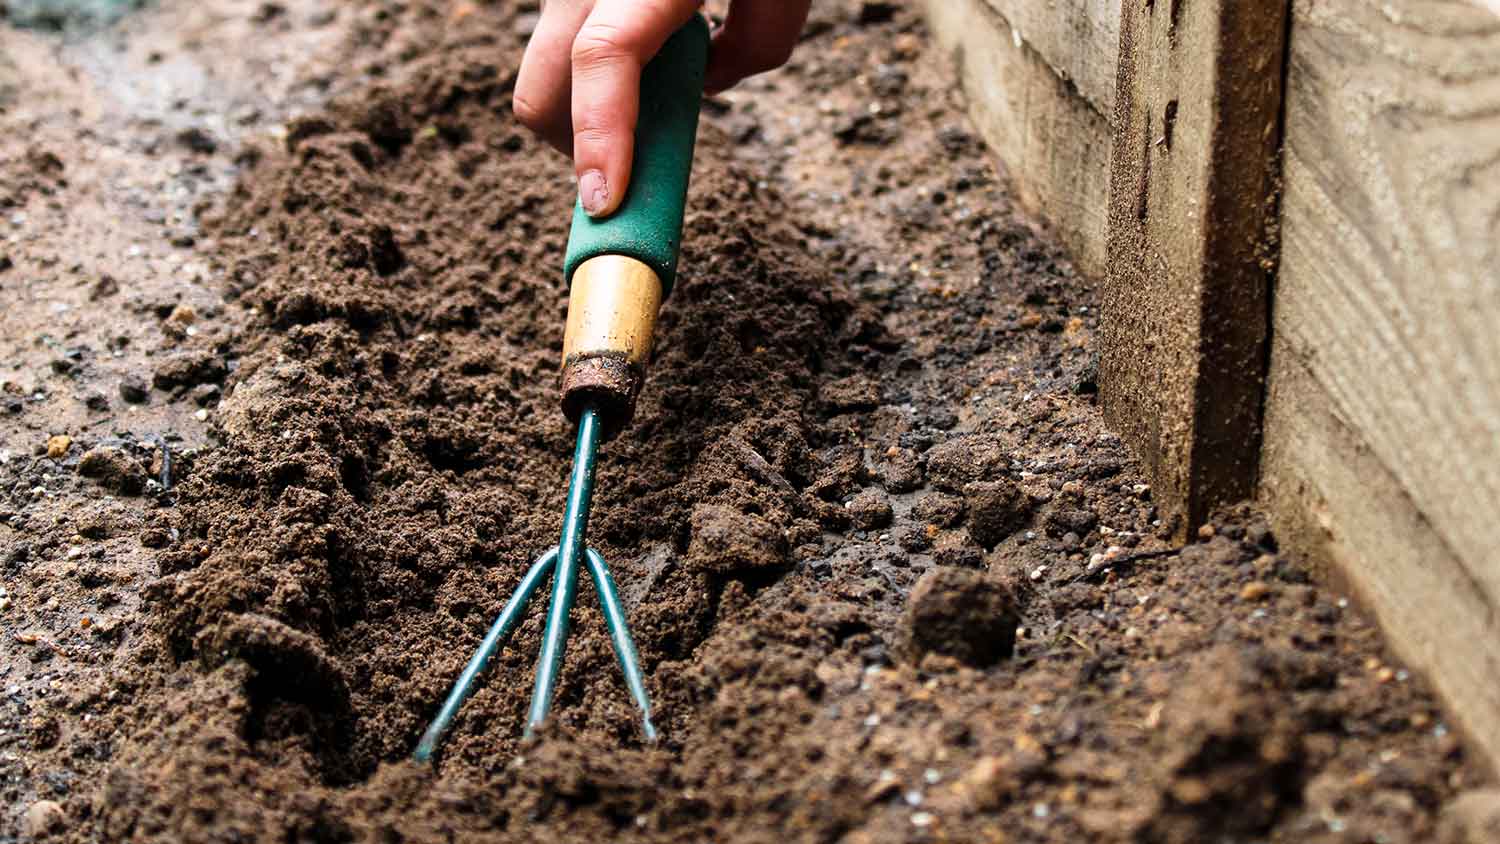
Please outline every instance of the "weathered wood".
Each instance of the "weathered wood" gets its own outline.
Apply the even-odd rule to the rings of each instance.
[[[1270,272],[1262,253],[1276,174],[1286,0],[1147,0],[1123,5],[1110,193],[1107,272],[1102,301],[1100,390],[1107,419],[1138,449],[1149,469],[1160,513],[1179,537],[1205,518],[1212,507],[1253,494],[1257,466]]]
[[[1010,29],[1018,34],[1023,46],[1033,51],[1062,80],[1076,87],[1077,93],[1097,112],[1106,118],[1112,114],[1115,100],[1121,6],[1119,0],[986,0]]]
[[[1500,758],[1500,394],[1500,17],[1476,5],[1406,0],[1375,5],[1357,0],[1296,0],[1288,77],[1281,264],[1273,318],[1275,336],[1263,472],[1265,497],[1290,525],[1298,512],[1317,513],[1331,535],[1325,543],[1405,654],[1431,672],[1435,684],[1494,762]]]
[[[1042,26],[1045,16],[1022,0],[926,0],[927,16],[936,40],[953,54],[976,126],[1004,164],[1021,205],[1051,223],[1081,272],[1098,277],[1103,271],[1110,138],[1107,118],[1061,73],[1076,74],[1082,85],[1102,74],[1101,66],[1082,56],[1079,47],[1093,48],[1111,28],[1109,22],[1078,18],[1109,9],[1114,4],[1097,0],[1061,0],[1056,7],[1060,17]],[[1033,32],[1054,50],[1055,68],[1030,46],[997,7],[1026,8],[1027,19],[1039,22]],[[1097,33],[1088,42],[1068,49],[1065,40],[1068,31]]]
[[[1500,755],[1500,624],[1492,597],[1470,576],[1466,564],[1425,517],[1402,484],[1340,413],[1307,364],[1279,335],[1273,341],[1273,367],[1268,390],[1262,470],[1262,496],[1283,545],[1325,563],[1328,578],[1346,583],[1364,606],[1377,616],[1396,654],[1429,677],[1460,720],[1457,724],[1496,768]]]

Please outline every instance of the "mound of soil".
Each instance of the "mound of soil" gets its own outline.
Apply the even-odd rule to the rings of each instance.
[[[1134,463],[1092,407],[1092,292],[1018,213],[966,129],[939,56],[928,56],[915,12],[893,4],[819,4],[797,63],[758,91],[777,117],[731,99],[711,103],[695,166],[679,281],[661,319],[657,354],[633,427],[603,450],[590,535],[619,580],[665,738],[644,746],[590,588],[584,585],[552,721],[536,740],[520,739],[542,619],[533,611],[463,711],[434,768],[406,761],[423,727],[533,556],[556,541],[573,434],[555,405],[566,294],[559,276],[572,195],[566,167],[515,124],[508,103],[530,10],[512,5],[368,2],[349,74],[377,78],[242,157],[247,169],[225,210],[209,224],[234,297],[257,315],[236,342],[212,448],[199,456],[150,526],[160,568],[144,609],[149,631],[124,640],[135,667],[69,696],[106,741],[92,787],[75,790],[44,825],[73,840],[296,841],[981,841],[1429,840],[1440,805],[1471,777],[1429,694],[1383,656],[1378,634],[1279,550],[1260,516],[1229,512],[1188,548],[1170,547]],[[48,759],[94,752],[97,743],[73,734]],[[817,161],[839,164],[821,183],[798,176]]]

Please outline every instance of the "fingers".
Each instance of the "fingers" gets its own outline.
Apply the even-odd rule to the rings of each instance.
[[[723,25],[714,33],[705,87],[709,93],[716,93],[731,87],[744,78],[779,67],[788,60],[797,42],[808,15],[810,0],[733,0]]]
[[[515,85],[513,107],[517,119],[563,153],[571,155],[572,139],[570,104],[571,82],[571,51],[577,34],[593,7],[593,0],[549,0],[543,7],[542,14],[528,43]]]
[[[599,0],[572,41],[572,148],[583,210],[594,217],[610,215],[621,202],[630,179],[635,126],[638,118],[641,70],[671,34],[695,14],[699,0]]]

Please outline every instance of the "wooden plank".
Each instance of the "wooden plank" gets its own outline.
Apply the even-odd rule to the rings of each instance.
[[[1106,417],[1141,454],[1153,479],[1153,494],[1163,518],[1179,538],[1205,519],[1213,506],[1253,495],[1257,464],[1270,272],[1264,260],[1264,234],[1273,205],[1284,50],[1285,0],[1147,0],[1123,4],[1110,192],[1107,270],[1102,299],[1100,390]]]
[[[1492,597],[1469,574],[1467,565],[1446,543],[1400,483],[1336,409],[1336,403],[1312,373],[1311,358],[1299,355],[1279,334],[1273,342],[1273,360],[1266,410],[1261,494],[1283,546],[1325,562],[1332,580],[1342,580],[1379,620],[1397,656],[1427,675],[1459,720],[1455,724],[1488,759],[1491,770],[1500,769],[1500,618]]]
[[[1358,438],[1361,471],[1343,470],[1315,479],[1319,497],[1343,540],[1339,557],[1398,644],[1419,651],[1437,686],[1495,760],[1500,758],[1500,706],[1493,697],[1495,684],[1496,610],[1500,602],[1500,286],[1500,16],[1473,4],[1412,0],[1371,5],[1360,0],[1296,0],[1288,80],[1281,267],[1274,312],[1273,380],[1288,380],[1300,368],[1318,389],[1292,399],[1310,406],[1279,408],[1288,399],[1273,393],[1268,411],[1266,489],[1273,503],[1312,466],[1326,465],[1321,439],[1297,434],[1297,413],[1322,413],[1336,418]],[[1377,530],[1371,519],[1370,478],[1381,472],[1406,500],[1416,532]]]
[[[936,40],[952,53],[977,128],[1004,164],[1021,205],[1050,223],[1082,273],[1097,276],[1103,273],[1110,136],[1107,120],[1023,40],[989,0],[926,0],[927,17]],[[1076,10],[1097,5],[1097,0],[1068,0]],[[1025,0],[1004,0],[1023,7]]]
[[[1107,117],[1113,113],[1116,91],[1120,14],[1120,0],[986,0],[990,5],[1030,49],[1063,81],[1076,87],[1078,93],[1100,115]]]

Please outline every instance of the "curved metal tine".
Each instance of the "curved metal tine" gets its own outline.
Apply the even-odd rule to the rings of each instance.
[[[454,685],[440,710],[423,735],[414,753],[414,759],[420,763],[429,762],[460,708],[472,693],[477,679],[518,623],[529,600],[554,567],[558,556],[558,549],[554,547],[539,557],[526,573]]]
[[[639,664],[636,648],[633,641],[614,581],[602,555],[590,546],[585,553],[588,569],[601,602],[603,612],[617,658],[625,678],[626,685],[642,714],[643,733],[648,742],[655,742],[658,734],[651,719],[651,707]]]

